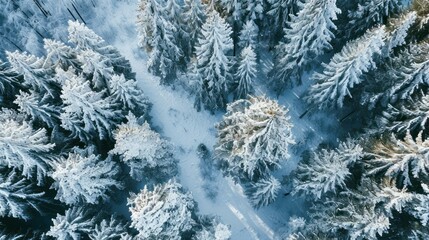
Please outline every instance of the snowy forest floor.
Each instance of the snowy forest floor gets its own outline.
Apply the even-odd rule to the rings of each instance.
[[[234,183],[230,178],[222,176],[221,172],[214,168],[209,170],[210,176],[201,173],[201,160],[197,154],[197,146],[203,142],[211,151],[216,139],[216,134],[214,126],[221,118],[221,114],[213,115],[206,111],[198,112],[193,108],[193,99],[184,91],[179,88],[174,90],[169,87],[159,85],[159,80],[147,71],[144,51],[137,47],[137,34],[135,28],[137,0],[123,0],[97,10],[100,15],[95,16],[88,22],[88,26],[104,37],[107,42],[114,45],[130,62],[137,75],[137,79],[146,96],[153,105],[150,114],[153,128],[158,131],[176,147],[175,156],[179,161],[179,180],[185,188],[191,191],[197,203],[201,214],[207,214],[219,216],[222,222],[231,226],[233,240],[246,239],[276,239],[282,231],[286,231],[288,218],[292,215],[302,215],[305,211],[299,198],[284,195],[288,189],[282,189],[276,201],[267,207],[256,210],[249,203],[240,185]],[[285,94],[278,101],[290,109],[297,145],[291,149],[292,157],[281,169],[273,174],[280,179],[295,167],[300,158],[301,150],[305,148],[314,148],[329,135],[332,137],[332,131],[335,127],[335,123],[330,124],[325,121],[324,130],[312,125],[317,116],[313,116],[311,122],[305,118],[299,120],[299,116],[306,110],[298,96],[300,90],[296,89],[294,94],[290,92]],[[257,91],[275,99],[275,95],[271,94],[262,88]],[[207,196],[209,191],[213,196]]]

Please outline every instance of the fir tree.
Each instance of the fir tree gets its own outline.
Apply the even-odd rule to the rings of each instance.
[[[126,227],[124,223],[122,221],[118,220],[116,216],[111,216],[110,219],[103,219],[100,223],[96,225],[91,233],[89,233],[89,238],[92,240],[113,240],[122,239],[121,237],[125,235],[126,235]]]
[[[257,42],[258,34],[259,30],[257,26],[254,22],[253,20],[248,20],[243,26],[242,31],[241,29],[239,37],[239,42],[238,44],[241,48],[245,48],[249,46],[253,46],[253,47],[257,46]]]
[[[91,218],[89,211],[81,207],[72,207],[65,211],[64,215],[57,214],[56,218],[52,219],[53,225],[47,233],[47,235],[59,240],[78,240],[84,238],[87,234],[91,232],[96,218]]]
[[[18,172],[14,171],[5,171],[5,169],[2,169],[2,173],[0,175],[0,217],[10,217],[23,219],[28,221],[31,217],[30,210],[34,209],[40,212],[39,207],[40,203],[47,202],[42,198],[44,194],[43,192],[37,192],[34,185],[31,182],[24,178],[20,177]]]
[[[317,82],[311,87],[307,98],[309,102],[316,105],[320,108],[332,107],[336,106],[341,107],[343,106],[344,98],[347,96],[351,97],[350,89],[362,82],[362,74],[376,67],[374,60],[374,56],[381,53],[381,50],[384,44],[385,30],[383,26],[369,31],[361,37],[348,43],[341,51],[333,56],[329,64],[324,64],[324,70],[320,73],[315,73],[312,78]]]
[[[248,194],[251,202],[253,206],[257,208],[271,204],[276,199],[281,186],[280,182],[275,178],[271,176],[267,177],[269,178],[263,178],[254,183],[250,184],[252,185],[250,189],[248,190]]]
[[[108,196],[107,193],[112,190],[113,187],[122,188],[122,184],[115,179],[117,174],[119,173],[119,169],[114,162],[109,159],[104,160],[100,160],[100,157],[93,154],[86,156],[74,153],[70,153],[67,158],[62,158],[54,163],[52,177],[54,180],[52,187],[57,190],[57,194],[55,198],[69,205],[76,204],[83,202],[91,204],[95,204],[103,200],[107,200]]]
[[[163,185],[156,185],[153,190],[149,191],[146,185],[139,194],[131,194],[131,196],[128,200],[129,209],[131,213],[131,227],[135,228],[139,233],[137,237],[146,239],[155,238],[179,240],[184,232],[191,230],[194,224],[194,220],[192,218],[192,213],[195,207],[195,204],[190,193],[183,192],[181,185],[173,181],[170,181]]]
[[[246,98],[248,94],[253,94],[254,90],[253,85],[253,80],[255,79],[257,71],[256,68],[257,63],[256,62],[256,55],[253,50],[251,45],[242,50],[241,55],[241,59],[239,63],[238,70],[236,74],[236,77],[238,85],[235,91],[235,99],[241,99]]]
[[[202,33],[198,41],[198,45],[196,48],[197,68],[203,82],[200,84],[201,88],[197,94],[202,97],[196,99],[196,106],[202,105],[207,109],[212,111],[225,108],[226,104],[226,97],[228,93],[227,85],[231,78],[230,67],[231,69],[231,61],[227,54],[234,47],[230,36],[232,32],[231,29],[225,21],[221,18],[217,12],[213,11],[209,14],[208,18],[202,27]]]
[[[190,48],[188,52],[190,56],[191,54],[189,53],[192,53],[198,38],[199,33],[200,34],[202,26],[205,21],[206,17],[206,9],[205,5],[200,1],[202,0],[185,0],[185,7],[183,15],[184,17],[184,22],[186,22],[187,26],[186,31],[187,29],[187,33],[189,36],[190,44]]]
[[[141,180],[146,172],[147,175],[149,170],[155,170],[157,176],[160,177],[159,174],[169,176],[174,173],[176,163],[173,157],[171,144],[160,137],[160,135],[152,130],[147,122],[142,125],[138,124],[134,115],[130,114],[127,116],[128,122],[118,126],[118,128],[114,133],[114,138],[116,141],[114,148],[109,152],[112,154],[117,154],[121,156],[121,160],[127,164],[130,168],[130,175],[137,180]]]
[[[46,130],[42,128],[35,130],[27,123],[28,122],[7,118],[2,120],[2,124],[0,124],[0,165],[6,166],[20,170],[24,176],[30,178],[35,177],[40,185],[42,183],[49,170],[49,164],[50,160],[47,154],[49,152],[53,149],[54,145],[49,143]]]
[[[110,95],[111,101],[120,105],[119,109],[127,109],[136,112],[147,114],[149,106],[149,102],[144,96],[143,92],[139,89],[135,80],[131,80],[125,79],[124,75],[113,75],[109,83]]]
[[[272,74],[274,76],[273,83],[278,89],[283,89],[290,79],[294,79],[300,83],[300,73],[314,58],[321,55],[328,50],[332,50],[331,42],[334,37],[333,30],[337,30],[332,20],[337,20],[337,14],[341,13],[340,9],[336,7],[336,0],[306,0],[302,5],[301,9],[296,16],[291,16],[291,21],[289,24],[289,28],[285,30],[285,35],[286,43],[281,43],[277,46],[278,51],[276,63]]]
[[[64,104],[60,117],[61,119],[61,126],[72,133],[72,137],[78,137],[82,142],[87,142],[93,138],[94,136],[100,139],[108,139],[111,135],[111,131],[114,129],[119,116],[117,111],[113,110],[112,105],[109,100],[103,98],[103,92],[96,92],[92,91],[87,81],[80,76],[73,76],[64,83],[61,96]]]
[[[53,65],[57,67],[61,67],[62,69],[67,70],[70,66],[76,69],[80,69],[79,64],[77,58],[77,54],[78,54],[75,50],[61,42],[56,40],[44,39],[44,47],[47,53],[45,61],[45,65]]]
[[[251,97],[246,100],[239,100],[227,106],[227,112],[221,122],[216,125],[218,132],[218,141],[215,148],[218,154],[228,165],[228,170],[235,175],[240,174],[248,177],[252,179],[255,176],[263,176],[268,174],[269,170],[280,166],[280,161],[289,157],[288,146],[294,142],[291,130],[292,128],[288,114],[288,110],[283,108],[276,102],[263,97]]]
[[[21,91],[19,93],[16,97],[14,103],[18,105],[19,109],[18,110],[22,113],[30,117],[31,121],[36,122],[38,121],[43,123],[47,126],[51,128],[59,124],[59,115],[60,115],[58,107],[45,103],[41,96],[40,96],[35,92],[30,90],[30,92],[28,93]]]

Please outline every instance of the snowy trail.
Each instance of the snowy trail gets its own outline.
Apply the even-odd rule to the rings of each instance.
[[[193,107],[193,100],[179,90],[173,90],[167,87],[159,85],[159,80],[147,71],[145,57],[142,50],[137,48],[137,36],[135,27],[137,0],[119,1],[100,10],[103,13],[95,17],[93,24],[89,23],[91,27],[104,37],[106,41],[114,45],[131,63],[133,69],[136,73],[139,85],[153,105],[151,112],[153,127],[174,144],[176,149],[175,156],[179,161],[180,172],[179,179],[183,186],[191,191],[198,206],[201,214],[207,214],[219,216],[222,222],[231,226],[232,234],[232,240],[245,240],[254,239],[269,240],[278,238],[278,233],[285,230],[288,217],[293,214],[302,214],[301,200],[297,198],[284,197],[282,191],[276,201],[269,206],[257,210],[252,207],[244,194],[241,186],[237,185],[229,178],[224,178],[218,170],[214,170],[214,177],[211,181],[209,186],[218,193],[214,199],[206,196],[206,192],[203,188],[207,180],[202,174],[199,167],[200,159],[197,154],[197,147],[201,142],[211,149],[216,142],[214,124],[220,120],[221,116],[214,116],[205,111],[197,112]],[[293,122],[300,122],[300,126],[294,127],[296,136],[303,136],[303,132],[310,127],[309,123],[298,119],[300,113],[294,108],[291,115]],[[293,164],[290,164],[277,173],[278,178],[289,171]],[[287,99],[279,99],[284,105],[292,105],[293,101],[288,97]],[[294,156],[291,160],[296,164],[298,158]]]

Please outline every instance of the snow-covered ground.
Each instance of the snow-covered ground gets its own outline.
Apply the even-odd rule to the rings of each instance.
[[[275,239],[280,230],[285,230],[288,217],[293,214],[302,214],[301,201],[290,196],[284,196],[285,190],[281,192],[278,198],[272,205],[256,210],[248,202],[241,187],[222,175],[218,170],[214,170],[214,180],[209,180],[201,174],[199,166],[201,160],[197,155],[197,147],[201,142],[211,149],[216,139],[214,126],[220,119],[221,115],[212,115],[207,111],[197,112],[193,107],[193,100],[185,93],[179,89],[173,90],[168,87],[160,86],[157,78],[148,73],[143,51],[137,47],[137,38],[135,27],[137,0],[112,2],[102,9],[96,11],[101,13],[89,22],[89,26],[104,37],[108,43],[116,46],[125,57],[130,60],[140,86],[144,90],[145,94],[153,105],[151,112],[153,127],[173,143],[176,148],[175,158],[179,159],[180,171],[179,180],[183,186],[191,191],[199,207],[200,213],[219,216],[222,222],[231,226],[233,240],[246,239]],[[301,102],[295,94],[290,93],[278,100],[284,105],[291,108],[290,113],[295,124],[294,131],[298,143],[315,146],[322,140],[323,136],[316,132],[310,122],[298,117],[303,111]],[[300,156],[292,156],[289,164],[276,173],[279,178],[295,166]],[[203,186],[209,186],[217,194],[215,198],[207,197]],[[312,139],[306,138],[310,132],[314,132]],[[261,88],[258,92],[265,92]]]

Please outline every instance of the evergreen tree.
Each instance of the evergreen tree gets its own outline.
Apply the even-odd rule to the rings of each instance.
[[[76,50],[68,46],[61,42],[56,40],[44,39],[44,47],[47,53],[45,61],[45,65],[52,65],[57,67],[61,67],[62,69],[67,70],[70,66],[76,69],[80,69],[79,64],[77,58],[77,54]]]
[[[341,13],[340,9],[336,7],[336,0],[306,0],[302,5],[301,9],[296,16],[291,16],[291,21],[289,24],[289,28],[285,30],[286,43],[280,43],[277,48],[278,52],[275,66],[273,70],[273,85],[282,90],[287,83],[293,79],[300,83],[300,73],[314,58],[321,55],[328,50],[332,50],[331,42],[334,37],[333,30],[337,30],[332,20],[337,20],[337,14]]]
[[[324,70],[320,73],[315,73],[312,78],[317,82],[310,88],[307,99],[310,103],[316,105],[320,108],[333,107],[335,106],[342,107],[346,96],[351,96],[350,89],[362,82],[362,74],[376,67],[374,60],[375,55],[381,53],[381,50],[384,44],[385,30],[384,26],[371,30],[361,37],[348,43],[341,51],[333,56],[329,64],[324,64]]]
[[[247,194],[248,194],[251,202],[254,207],[258,208],[262,206],[266,206],[272,203],[276,199],[281,186],[280,182],[275,178],[271,176],[267,177],[269,178],[263,178],[254,183],[250,184],[252,185]]]
[[[140,181],[143,177],[145,172],[147,175],[149,170],[156,170],[154,176],[160,177],[159,174],[169,176],[174,174],[176,162],[173,157],[171,144],[160,137],[160,135],[152,130],[147,122],[142,125],[138,124],[134,115],[130,114],[127,116],[128,122],[118,126],[118,128],[114,133],[114,138],[116,142],[114,148],[109,152],[112,154],[117,154],[121,156],[121,160],[127,164],[130,168],[130,175],[135,179]]]
[[[408,33],[410,29],[417,20],[417,15],[415,11],[410,11],[409,13],[401,15],[401,16],[390,21],[388,26],[393,29],[388,34],[387,41],[383,50],[382,56],[387,56],[392,55],[393,49],[406,44],[406,40]]]
[[[13,52],[6,52],[8,60],[11,65],[11,70],[20,74],[23,76],[24,80],[23,84],[42,94],[46,94],[51,97],[55,97],[55,90],[57,90],[54,83],[52,80],[53,69],[49,67],[44,67],[44,59],[36,57],[37,56],[27,54],[26,52],[22,53],[17,51]]]
[[[148,62],[148,69],[154,74],[161,77],[161,83],[167,83],[176,77],[178,63],[184,55],[178,38],[176,34],[179,30],[164,11],[164,7],[156,0],[142,0],[139,4],[139,11],[137,27],[139,42],[139,46],[145,48],[149,55]]]
[[[30,90],[30,92],[28,93],[21,91],[19,93],[16,97],[14,103],[18,105],[18,110],[22,113],[30,117],[31,121],[35,122],[39,121],[43,123],[47,126],[51,128],[59,124],[59,115],[60,115],[58,107],[51,105],[47,103],[44,103],[44,99],[35,92]]]
[[[137,236],[139,238],[147,239],[154,238],[178,240],[181,239],[182,234],[192,229],[194,222],[192,218],[192,214],[195,208],[195,204],[190,193],[186,192],[183,192],[181,185],[171,180],[169,182],[163,185],[158,185],[151,191],[149,191],[146,185],[139,194],[131,194],[131,196],[128,200],[129,209],[131,213],[131,226],[139,232]]]
[[[7,166],[22,171],[23,175],[29,178],[35,177],[40,185],[42,183],[49,170],[49,164],[50,160],[46,153],[50,152],[53,149],[54,145],[49,143],[46,130],[42,128],[34,130],[26,121],[11,119],[6,116],[6,118],[2,120],[2,124],[0,124],[0,165]]]
[[[335,192],[339,189],[345,189],[347,180],[351,177],[350,169],[356,161],[360,160],[364,155],[362,147],[354,141],[349,139],[345,142],[342,142],[338,148],[334,150],[329,150],[323,149],[320,151],[313,153],[310,158],[305,161],[300,162],[296,171],[294,181],[294,187],[293,194],[301,192],[315,197],[316,199],[329,192]]]
[[[257,26],[254,22],[253,20],[248,20],[243,26],[242,31],[241,29],[239,37],[239,41],[238,45],[242,48],[245,48],[249,46],[253,46],[253,47],[257,46],[257,39],[259,30]]]
[[[113,68],[110,64],[109,60],[100,54],[94,51],[90,50],[84,50],[78,55],[78,59],[81,65],[83,74],[85,75],[87,79],[90,79],[91,84],[94,89],[98,91],[101,91],[107,88],[108,92],[109,81],[114,73]]]
[[[117,220],[116,216],[111,216],[111,218],[106,220],[107,219],[103,219],[99,224],[95,225],[93,231],[89,234],[89,238],[92,240],[113,240],[122,239],[121,237],[127,234],[126,229],[126,227],[123,222]]]
[[[267,13],[272,19],[269,24],[274,28],[269,28],[268,34],[270,35],[273,42],[277,42],[281,38],[282,38],[284,34],[284,30],[288,25],[289,20],[291,15],[296,14],[299,3],[299,0],[267,0],[270,5],[269,9]]]
[[[187,34],[189,35],[190,47],[188,53],[190,56],[197,42],[198,36],[200,34],[202,26],[205,21],[206,17],[206,9],[205,5],[200,1],[202,0],[185,0],[185,9],[183,14],[184,18],[184,21],[187,25]]]
[[[96,52],[102,55],[107,62],[106,64],[113,67],[114,72],[117,74],[123,74],[128,79],[135,79],[135,73],[133,73],[131,67],[130,62],[123,57],[115,47],[106,44],[103,39],[90,29],[83,24],[76,21],[69,21],[68,31],[69,35],[69,42],[76,44],[78,50],[82,51],[85,50],[91,50]]]
[[[387,17],[395,13],[397,13],[403,8],[402,1],[398,0],[361,0],[358,5],[356,9],[348,11],[348,18],[349,20],[344,28],[346,37],[349,38],[353,36],[359,35],[364,33],[368,29],[378,24],[385,24]]]
[[[138,112],[142,113],[147,114],[149,108],[149,104],[148,100],[144,96],[142,90],[138,88],[136,80],[125,79],[124,75],[113,75],[109,83],[110,95],[112,102],[119,104],[119,109],[128,109],[134,112]]]
[[[254,90],[253,85],[253,80],[255,79],[257,71],[256,68],[257,63],[256,62],[256,55],[253,50],[251,45],[242,50],[241,55],[241,59],[239,63],[238,70],[236,74],[236,77],[238,85],[235,91],[235,99],[242,99],[246,98],[248,94],[253,94]]]
[[[207,109],[212,111],[225,108],[226,104],[226,99],[228,92],[227,85],[231,78],[230,67],[231,69],[231,61],[227,54],[234,47],[230,36],[232,32],[231,29],[225,21],[221,18],[217,12],[213,11],[209,14],[208,18],[202,27],[202,33],[198,41],[198,45],[196,48],[197,68],[203,82],[200,84],[201,88],[197,94],[202,97],[196,99],[196,107],[202,105]]]
[[[47,233],[47,235],[59,240],[78,240],[84,238],[87,234],[91,232],[95,221],[94,217],[90,218],[90,212],[84,208],[80,207],[72,207],[65,211],[64,215],[57,214],[56,218],[52,219],[53,225]]]
[[[94,137],[101,139],[108,139],[111,135],[111,131],[114,129],[119,116],[117,111],[113,110],[112,105],[109,100],[103,98],[103,92],[96,92],[92,91],[87,81],[80,76],[73,76],[64,83],[61,96],[64,104],[60,117],[61,119],[61,126],[72,133],[72,137],[77,137],[84,142],[89,142]]]
[[[13,97],[16,92],[20,87],[19,87],[21,84],[21,80],[19,74],[15,72],[5,63],[3,63],[0,59],[0,93],[3,99],[2,98],[1,105],[2,105],[9,99]]]
[[[101,160],[99,156],[92,154],[85,156],[75,153],[70,153],[67,158],[62,158],[54,163],[52,177],[54,180],[52,187],[57,190],[57,194],[55,198],[69,205],[77,204],[82,202],[92,204],[100,203],[100,199],[104,200],[108,199],[107,193],[112,190],[113,187],[122,188],[122,185],[119,181],[115,180],[116,176],[119,172],[119,168],[111,159]]]
[[[215,148],[220,157],[228,164],[228,171],[237,176],[237,174],[246,176],[251,179],[255,176],[264,176],[269,174],[269,170],[280,166],[280,161],[289,158],[288,146],[294,142],[291,130],[292,128],[288,114],[288,110],[283,108],[276,102],[263,97],[251,97],[246,100],[239,100],[228,105],[227,112],[221,122],[216,125],[218,132],[218,141]]]
[[[42,198],[44,194],[43,192],[37,192],[34,185],[31,182],[24,178],[20,177],[18,172],[14,171],[5,171],[5,169],[2,169],[2,173],[0,175],[0,217],[10,217],[23,219],[28,221],[31,217],[30,210],[34,209],[40,212],[39,208],[39,204],[46,201]]]

